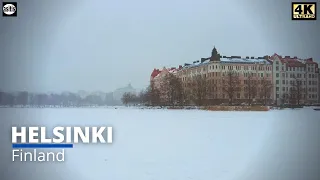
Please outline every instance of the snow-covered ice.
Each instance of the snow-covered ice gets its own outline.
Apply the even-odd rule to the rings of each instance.
[[[298,146],[289,146],[298,143],[298,138],[304,137],[304,133],[317,132],[320,124],[318,118],[320,113],[309,108],[297,110],[278,110],[266,112],[220,112],[193,110],[167,110],[127,108],[73,109],[15,109],[0,109],[0,113],[4,115],[1,120],[2,124],[2,140],[10,140],[10,125],[40,125],[49,127],[70,125],[77,126],[108,125],[114,127],[114,143],[110,145],[75,145],[73,149],[66,149],[66,161],[62,163],[32,163],[25,163],[25,168],[34,169],[39,175],[45,172],[46,175],[53,173],[47,178],[62,177],[77,177],[78,179],[103,180],[107,179],[114,180],[208,180],[216,179],[223,180],[236,179],[257,173],[250,171],[259,163],[278,164],[276,162],[289,163],[289,159],[280,159],[284,156],[276,156],[282,153],[283,148],[277,150],[279,139],[286,139],[288,153]],[[312,140],[318,138],[313,134],[306,137]],[[11,157],[4,157],[3,153],[1,158],[10,160]],[[269,156],[262,160],[262,154]],[[25,176],[33,171],[26,172]]]

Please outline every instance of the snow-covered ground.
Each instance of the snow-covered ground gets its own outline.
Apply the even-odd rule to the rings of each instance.
[[[110,145],[77,145],[72,149],[66,149],[66,163],[37,163],[11,164],[13,168],[25,169],[18,173],[13,169],[7,169],[6,173],[10,173],[18,179],[18,175],[23,179],[32,175],[34,180],[44,174],[48,179],[55,179],[59,177],[63,179],[114,180],[200,180],[258,179],[277,179],[281,170],[297,172],[296,168],[301,167],[296,163],[305,163],[301,160],[294,159],[304,155],[301,150],[305,152],[314,145],[313,149],[320,146],[316,144],[320,134],[320,113],[309,108],[294,110],[275,110],[267,112],[221,112],[190,110],[166,110],[127,108],[72,109],[15,109],[0,109],[2,127],[1,128],[1,140],[6,141],[7,147],[1,147],[7,152],[1,153],[0,157],[7,162],[11,161],[10,138],[10,125],[40,125],[50,127],[61,125],[87,126],[96,125],[108,125],[114,127],[114,143]],[[313,150],[309,150],[308,157],[314,154],[318,154]],[[281,179],[288,173],[282,173]],[[308,166],[300,166],[304,169]]]

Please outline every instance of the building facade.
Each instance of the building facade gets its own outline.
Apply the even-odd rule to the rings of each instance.
[[[184,88],[188,89],[190,82],[194,77],[199,75],[204,77],[209,87],[209,91],[208,98],[211,104],[217,104],[230,101],[230,92],[226,88],[225,83],[228,79],[231,72],[235,74],[237,81],[232,83],[238,85],[237,90],[233,95],[234,102],[242,103],[250,101],[258,103],[271,104],[283,104],[287,103],[304,104],[319,103],[319,71],[318,64],[311,59],[300,59],[296,57],[282,56],[275,54],[271,56],[258,57],[222,56],[217,52],[215,47],[212,51],[211,56],[191,63],[186,63],[178,68],[163,68],[163,70],[154,69],[150,80],[157,88],[162,89],[161,83],[166,74],[171,73],[180,78]],[[252,92],[252,86],[256,90]]]
[[[305,59],[301,59],[296,57],[285,56],[283,57],[279,55],[275,54],[269,58],[273,65],[273,83],[275,88],[274,92],[275,102],[278,104],[288,103],[301,104],[314,104],[319,102],[319,74],[318,63],[314,62],[312,58]]]

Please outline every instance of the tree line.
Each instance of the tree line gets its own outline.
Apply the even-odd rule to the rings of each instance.
[[[115,102],[111,93],[105,93],[105,96],[101,96],[93,94],[82,97],[78,94],[69,92],[67,93],[52,93],[48,94],[44,93],[31,93],[27,91],[16,92],[16,93],[0,91],[0,106],[15,106],[19,105],[24,106],[30,105],[31,106],[43,106],[47,105],[56,106],[87,106],[94,105],[98,106],[109,105],[118,105],[116,101]]]
[[[256,104],[267,105],[271,105],[276,102],[271,98],[273,86],[272,81],[264,77],[258,77],[254,74],[249,72],[245,73],[245,79],[241,80],[238,72],[231,70],[224,73],[221,79],[213,79],[207,76],[209,74],[199,74],[189,78],[184,81],[176,75],[169,73],[164,77],[158,86],[155,86],[155,82],[151,81],[149,87],[145,90],[141,91],[138,95],[130,93],[125,93],[122,98],[123,104],[141,104],[155,106],[173,106],[178,105],[183,106],[194,105],[201,106],[222,104],[235,105],[243,104],[244,103],[248,105]],[[289,95],[285,95],[289,97],[288,103],[295,104],[300,104],[304,90],[299,79],[297,79],[292,84]],[[240,98],[240,92],[243,92],[245,96]]]

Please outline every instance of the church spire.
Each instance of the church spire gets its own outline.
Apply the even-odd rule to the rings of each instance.
[[[211,54],[210,60],[213,61],[220,61],[220,55],[215,47],[214,45],[214,47]]]

